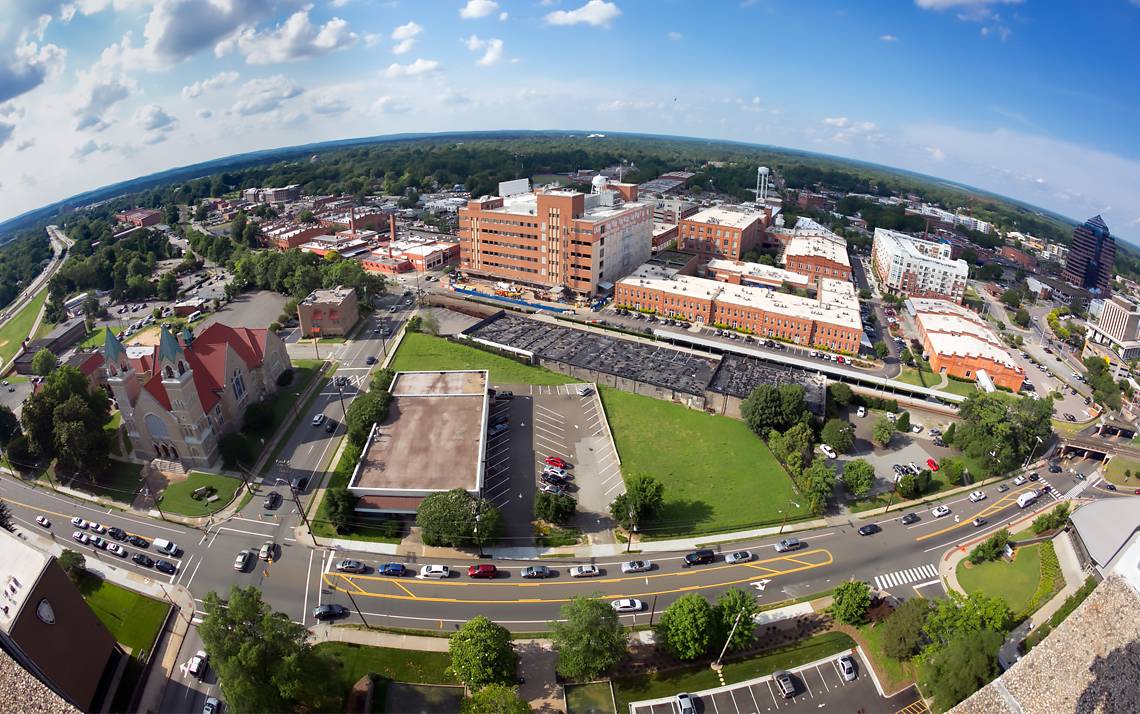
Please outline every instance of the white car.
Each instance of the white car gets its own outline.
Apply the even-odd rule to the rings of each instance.
[[[100,524],[93,522],[89,522],[87,527],[93,532],[97,533],[102,534],[106,533],[106,528]]]
[[[986,499],[986,495],[982,490],[977,490],[969,493],[969,500],[972,502],[979,502]]]
[[[554,476],[561,479],[568,480],[570,477],[569,473],[563,468],[548,465],[543,468],[543,473]]]
[[[1027,476],[1023,475],[1019,475],[1014,479],[1013,483],[1016,487],[1024,484],[1028,482]]]
[[[636,573],[649,571],[652,567],[652,561],[636,560],[623,563],[621,567],[623,573]]]
[[[127,554],[127,550],[120,545],[116,543],[109,543],[106,548],[107,551],[119,557],[126,557],[128,553]]]
[[[78,517],[73,517],[70,522],[75,526],[81,529],[86,529],[89,524],[85,519]]]
[[[861,418],[866,416],[866,410],[864,406],[859,406],[857,410],[857,416]]]
[[[87,544],[89,541],[89,536],[81,531],[75,531],[72,535],[73,540],[82,544]]]
[[[912,425],[911,429],[912,433],[921,433],[924,427],[920,424],[912,424]]]
[[[835,664],[844,681],[852,681],[856,679],[856,672],[854,662],[850,655],[844,654],[837,659]]]
[[[944,505],[940,505],[931,510],[931,514],[936,518],[943,517],[949,515],[951,511],[948,507]]]
[[[750,551],[738,551],[729,553],[725,557],[725,562],[729,564],[735,564],[750,561],[753,557]]]
[[[698,714],[692,696],[687,693],[680,693],[674,696],[674,705],[679,714]]]
[[[188,662],[187,669],[190,674],[200,679],[205,673],[208,657],[207,653],[203,650],[199,650]]]
[[[445,579],[449,578],[450,574],[449,567],[445,565],[433,564],[429,564],[421,567],[419,573],[419,577],[424,578]]]
[[[569,573],[571,577],[576,578],[592,577],[600,575],[600,571],[596,565],[580,565],[569,568]]]
[[[829,459],[833,459],[836,458],[837,454],[833,448],[826,444],[821,444],[819,448],[822,453]]]
[[[615,600],[610,604],[615,611],[622,613],[629,612],[638,612],[644,609],[644,603],[638,599],[628,598]]]

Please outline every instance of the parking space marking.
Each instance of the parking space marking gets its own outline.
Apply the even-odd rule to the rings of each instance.
[[[536,432],[540,431],[544,432],[551,437],[555,439],[562,439],[563,435],[549,429],[547,429],[535,422],[533,425],[533,427]]]
[[[817,664],[815,668],[820,677],[823,684],[824,684],[826,692],[830,692],[830,688],[827,683],[823,672],[819,668]],[[833,662],[833,667],[837,667],[837,664]]]
[[[776,708],[779,709],[779,705],[778,701],[775,697],[770,678],[764,682],[767,684],[770,695]]]
[[[759,714],[760,709],[754,693],[754,685],[747,686],[747,688],[752,698],[757,714]]]

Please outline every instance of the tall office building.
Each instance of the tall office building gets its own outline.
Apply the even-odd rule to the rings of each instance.
[[[1061,278],[1076,286],[1087,289],[1091,292],[1107,293],[1113,276],[1115,251],[1115,240],[1099,214],[1074,229],[1071,248]]]

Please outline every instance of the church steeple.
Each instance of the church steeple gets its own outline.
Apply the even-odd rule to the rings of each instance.
[[[189,375],[189,368],[186,362],[184,351],[182,346],[164,324],[160,329],[160,339],[158,353],[158,367],[163,381],[180,380]]]

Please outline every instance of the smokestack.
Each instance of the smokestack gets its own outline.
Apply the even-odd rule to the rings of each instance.
[[[396,236],[396,222],[394,214],[389,214],[389,241],[394,240]]]
[[[349,228],[355,236],[356,231],[355,216],[355,206],[353,205],[350,209],[350,224]]]

